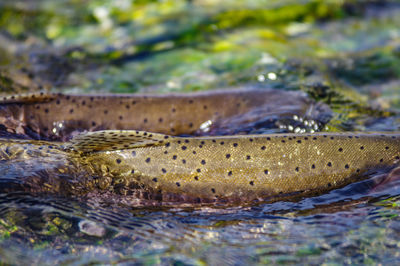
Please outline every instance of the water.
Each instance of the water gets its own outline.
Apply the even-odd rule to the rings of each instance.
[[[174,263],[193,264],[229,264],[306,263],[317,264],[326,263],[355,264],[374,263],[395,264],[399,258],[398,245],[399,221],[399,181],[392,182],[390,186],[372,194],[370,181],[365,181],[316,197],[306,198],[296,201],[282,201],[270,204],[261,204],[245,206],[197,206],[158,208],[132,208],[128,206],[104,205],[89,199],[86,203],[75,200],[18,193],[0,195],[2,227],[8,227],[9,237],[2,229],[1,257],[4,262],[45,264],[62,263],[82,264],[90,262],[119,263],[170,264]]]
[[[330,131],[398,131],[400,123],[399,105],[400,55],[400,6],[398,1],[199,1],[98,1],[87,3],[72,0],[42,1],[1,1],[0,6],[0,88],[5,93],[45,89],[67,92],[162,92],[206,90],[229,86],[247,86],[306,91],[311,98],[325,102],[333,111],[333,116],[323,129]],[[131,206],[123,202],[103,200],[97,196],[86,198],[17,192],[0,192],[0,262],[15,264],[95,264],[99,263],[200,265],[279,264],[374,264],[394,265],[399,263],[400,231],[400,183],[395,170],[392,179],[388,181],[382,176],[389,173],[373,173],[365,180],[323,195],[256,204],[224,205]],[[267,126],[261,121],[253,126],[261,133],[281,132],[289,129]],[[2,176],[1,187],[8,185],[7,176]]]

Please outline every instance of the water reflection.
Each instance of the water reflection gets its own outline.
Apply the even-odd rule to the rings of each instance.
[[[214,206],[166,207],[142,208],[106,203],[90,199],[84,200],[19,193],[0,194],[0,230],[1,234],[0,253],[4,261],[25,263],[32,260],[38,264],[59,262],[70,263],[106,262],[139,263],[166,263],[181,262],[197,264],[204,262],[211,263],[278,263],[321,263],[325,262],[354,263],[363,263],[377,261],[391,263],[399,257],[397,240],[399,235],[400,224],[398,202],[400,202],[399,180],[393,180],[375,191],[376,183],[382,183],[381,176],[377,174],[367,180],[359,182],[323,195],[295,200],[260,204],[256,206]]]

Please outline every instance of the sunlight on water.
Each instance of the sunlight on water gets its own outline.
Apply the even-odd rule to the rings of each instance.
[[[307,0],[303,1],[211,1],[207,0],[139,1],[6,0],[0,2],[0,86],[1,98],[17,93],[48,91],[67,93],[158,93],[204,91],[233,87],[248,90],[256,88],[290,91],[287,95],[278,97],[268,106],[255,106],[248,102],[247,112],[218,120],[218,111],[203,119],[190,134],[182,131],[177,135],[208,135],[360,131],[400,131],[400,4],[396,1]],[[92,264],[209,265],[322,264],[360,264],[397,265],[400,260],[400,182],[398,169],[370,172],[363,180],[326,193],[307,197],[296,196],[278,201],[236,204],[182,204],[164,205],[156,200],[124,198],[104,193],[89,193],[92,176],[73,175],[63,168],[67,163],[62,155],[51,154],[51,166],[40,156],[9,161],[12,151],[4,150],[0,164],[0,263],[16,265]],[[85,113],[78,119],[78,106],[89,106],[90,96],[65,107],[65,114],[74,115],[72,120],[56,119],[43,126],[45,114],[52,112],[42,107],[49,99],[24,103],[33,106],[29,124],[10,115],[22,109],[20,104],[0,104],[0,138],[67,140],[81,131],[106,129],[112,125],[122,125],[122,117],[108,120],[101,124],[95,122],[105,116],[103,109],[95,113]],[[209,106],[201,105],[199,109],[186,111],[178,117],[186,127],[194,127],[189,121],[194,115],[207,112]],[[125,118],[140,116],[129,107],[119,101],[106,111],[123,108]],[[152,121],[141,119],[142,126],[165,124],[167,111]],[[70,193],[60,185],[67,183],[81,193]],[[56,176],[49,174],[53,168],[64,170]],[[48,188],[42,180],[54,182]],[[29,189],[23,184],[26,180],[31,181]],[[176,116],[176,106],[169,106]]]

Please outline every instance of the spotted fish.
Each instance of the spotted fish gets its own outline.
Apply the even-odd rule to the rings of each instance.
[[[254,122],[263,121],[268,118],[272,119],[292,117],[294,114],[314,119],[322,113],[330,113],[329,107],[321,103],[316,103],[310,99],[302,92],[291,92],[279,90],[244,89],[233,89],[207,92],[160,95],[151,94],[87,95],[70,95],[46,93],[25,94],[0,97],[0,123],[17,133],[30,135],[37,139],[65,140],[76,131],[92,131],[108,129],[137,129],[173,135],[196,134],[218,128],[224,128],[223,132],[219,131],[218,133],[230,133],[237,127],[255,127]]]
[[[134,184],[152,191],[180,195],[193,199],[223,199],[252,200],[284,195],[313,192],[321,192],[340,187],[367,176],[371,171],[393,167],[400,161],[400,133],[387,134],[371,133],[319,133],[306,135],[296,134],[288,134],[206,137],[178,137],[139,131],[100,131],[79,135],[66,145],[66,149],[70,149],[72,153],[79,154],[79,160],[89,166],[91,170],[99,176],[107,176],[112,184],[117,179],[119,184]]]
[[[92,191],[100,191],[118,193],[132,189],[140,189],[158,196],[159,200],[175,199],[174,194],[182,201],[223,200],[249,201],[296,194],[319,193],[340,187],[368,176],[373,171],[397,166],[400,158],[400,133],[387,134],[371,133],[340,133],[288,134],[206,137],[177,137],[140,131],[99,131],[78,135],[69,142],[63,143],[26,140],[0,139],[0,162],[2,190],[7,178],[29,190],[82,195]]]

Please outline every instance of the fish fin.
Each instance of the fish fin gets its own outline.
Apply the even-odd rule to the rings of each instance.
[[[166,135],[156,133],[152,133],[144,131],[124,130],[106,130],[102,131],[98,131],[85,133],[78,135],[71,140],[67,148],[82,152],[92,152],[105,151],[129,149],[143,147],[156,146],[163,145],[165,139],[171,137]]]
[[[32,103],[47,102],[56,98],[57,94],[45,92],[36,92],[32,93],[27,93],[12,95],[8,95],[0,96],[0,104],[21,103]]]

